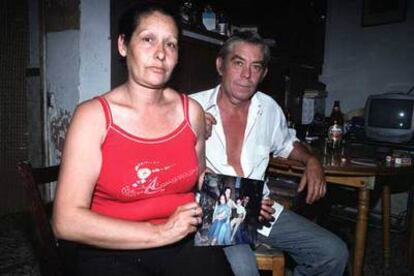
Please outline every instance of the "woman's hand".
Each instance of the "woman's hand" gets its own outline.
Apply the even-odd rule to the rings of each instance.
[[[202,210],[200,206],[195,202],[191,202],[178,207],[175,212],[171,215],[166,223],[160,226],[159,230],[160,232],[160,236],[170,241],[167,243],[173,243],[178,241],[184,238],[189,234],[197,231],[197,227],[201,224],[202,220]]]

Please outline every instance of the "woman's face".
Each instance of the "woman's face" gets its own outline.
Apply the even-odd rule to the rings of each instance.
[[[225,195],[221,195],[219,199],[220,203],[221,204],[225,204],[226,203],[226,199]]]
[[[162,88],[169,79],[178,59],[178,30],[174,19],[159,12],[154,12],[150,14],[142,16],[139,24],[132,35],[129,44],[125,44],[123,36],[118,37],[118,48],[121,55],[126,57],[129,79],[143,86],[150,88]]]

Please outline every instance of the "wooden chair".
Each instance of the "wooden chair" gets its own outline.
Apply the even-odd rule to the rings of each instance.
[[[285,265],[285,259],[284,254],[281,250],[263,245],[259,245],[255,250],[256,261],[258,266],[259,270],[272,270],[272,276],[280,276],[284,275]]]
[[[56,181],[58,177],[59,170],[59,166],[46,167],[42,168],[33,168],[28,162],[20,162],[18,165],[18,170],[22,178],[24,189],[30,202],[30,211],[35,225],[34,242],[34,246],[39,262],[40,268],[42,275],[63,275],[63,265],[58,248],[58,244],[55,238],[50,224],[46,205],[42,199],[39,188],[43,185]]]

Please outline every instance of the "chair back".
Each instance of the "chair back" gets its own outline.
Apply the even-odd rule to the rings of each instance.
[[[40,191],[41,186],[58,180],[59,166],[55,166],[39,168],[33,168],[28,162],[20,162],[18,165],[18,170],[22,178],[24,189],[30,202],[30,213],[33,219],[35,225],[34,246],[39,261],[40,269],[43,275],[61,275],[63,270],[62,262],[59,253],[57,240],[55,239],[49,219],[48,213],[46,208],[46,204],[42,199]]]

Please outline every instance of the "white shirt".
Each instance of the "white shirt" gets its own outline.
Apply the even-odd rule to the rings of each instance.
[[[278,104],[269,96],[261,92],[256,92],[252,97],[248,112],[247,122],[240,160],[241,166],[244,173],[244,177],[253,179],[264,180],[266,170],[269,162],[270,154],[286,158],[288,157],[293,148],[293,143],[298,140],[288,129],[286,120],[282,110]],[[189,95],[198,102],[199,102],[205,111],[211,113],[215,118],[218,123],[212,127],[212,135],[206,140],[206,164],[213,172],[228,175],[236,176],[235,170],[227,161],[226,141],[222,122],[217,101],[220,85],[215,88]],[[280,204],[276,204],[275,208],[277,214],[277,218],[283,208]],[[265,185],[264,194],[269,195],[269,189]]]

